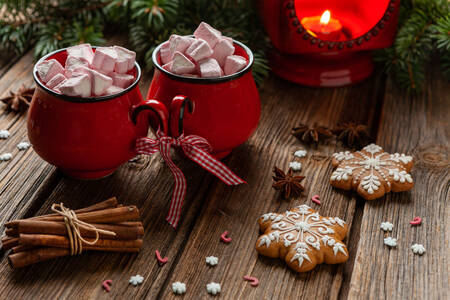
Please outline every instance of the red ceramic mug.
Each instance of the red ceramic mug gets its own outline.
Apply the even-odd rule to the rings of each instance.
[[[170,127],[171,135],[177,137],[184,130],[185,135],[197,135],[207,139],[213,149],[212,155],[219,159],[224,157],[230,153],[232,149],[242,144],[247,140],[257,127],[260,115],[260,99],[251,71],[254,58],[250,49],[240,42],[234,41],[235,54],[245,57],[248,61],[247,67],[234,74],[217,78],[196,78],[180,76],[169,72],[162,68],[160,57],[160,50],[163,44],[159,45],[154,51],[152,58],[156,69],[147,95],[147,99],[156,99],[165,104],[170,111]],[[187,97],[190,101],[189,110],[184,110]],[[180,121],[180,117],[184,115],[184,120]],[[185,97],[175,97],[178,95],[185,95]]]
[[[83,179],[95,179],[104,177],[112,173],[122,164],[135,156],[135,140],[148,134],[149,119],[152,124],[160,124],[163,131],[168,135],[168,112],[163,104],[155,100],[144,100],[137,86],[141,76],[141,71],[137,62],[130,74],[136,75],[134,83],[119,93],[105,96],[84,98],[61,95],[48,88],[42,83],[37,74],[36,65],[45,60],[54,58],[64,65],[67,55],[66,49],[61,49],[47,55],[40,59],[35,66],[33,72],[36,88],[28,114],[28,133],[29,139],[36,153],[48,162],[58,167],[68,176]]]

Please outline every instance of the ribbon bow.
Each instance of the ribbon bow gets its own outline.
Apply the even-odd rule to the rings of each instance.
[[[180,147],[187,157],[223,181],[226,185],[236,185],[246,183],[231,171],[222,163],[209,154],[213,149],[206,139],[199,136],[193,135],[184,136],[183,134],[177,138],[166,136],[159,129],[156,135],[157,139],[153,139],[145,137],[138,139],[136,143],[136,149],[137,153],[150,155],[159,151],[165,161],[168,165],[175,179],[175,184],[171,201],[168,215],[165,219],[176,229],[180,218],[182,205],[186,194],[186,180],[184,175],[180,169],[175,165],[170,156],[170,152],[171,146]]]

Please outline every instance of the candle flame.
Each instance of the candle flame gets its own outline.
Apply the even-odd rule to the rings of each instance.
[[[327,25],[329,23],[331,16],[330,12],[329,10],[325,10],[322,15],[320,19],[320,25]]]

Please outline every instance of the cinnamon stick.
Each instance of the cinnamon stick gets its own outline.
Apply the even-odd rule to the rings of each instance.
[[[70,250],[65,248],[49,247],[42,247],[33,249],[12,254],[8,256],[8,260],[10,265],[14,268],[20,268],[28,266],[32,264],[51,259],[70,255]],[[119,250],[122,252],[139,252],[139,248],[126,248]],[[110,251],[118,251],[116,248]]]
[[[19,234],[19,245],[23,245],[44,246],[48,247],[69,248],[70,246],[70,242],[68,238],[63,236],[52,235],[44,234]],[[142,239],[130,240],[112,240],[100,239],[93,245],[86,244],[82,242],[83,250],[117,251],[126,251],[125,249],[131,248],[135,248],[139,249],[142,245]]]
[[[115,223],[128,221],[135,220],[139,218],[139,209],[135,206],[124,206],[122,207],[110,208],[81,213],[77,214],[77,218],[82,221],[89,223]],[[55,215],[53,216],[43,216],[38,220],[49,221],[63,221],[63,217],[59,215]],[[8,222],[4,225],[9,228],[13,227],[17,227],[21,220],[16,220]]]
[[[113,208],[118,206],[117,201],[118,201],[116,197],[113,197],[106,200],[87,207],[79,209],[74,211],[76,214],[89,212],[106,209],[109,208]],[[55,213],[51,213],[51,214],[42,215],[33,217],[28,219],[41,219],[45,220],[50,217],[60,216],[59,215]],[[5,223],[5,226],[8,228],[16,226],[17,222],[21,220],[16,220]]]
[[[2,250],[6,250],[11,249],[11,248],[16,246],[19,245],[19,238],[17,237],[11,237],[5,236],[7,237],[3,237],[1,243],[2,243],[1,248]]]
[[[31,220],[21,220],[16,228],[7,229],[7,234],[11,236],[11,231],[8,233],[9,230],[14,230],[17,237],[20,233],[33,234],[46,234],[67,236],[67,226],[62,222],[50,221],[46,221],[30,219]],[[131,226],[111,224],[100,224],[90,223],[94,226],[99,229],[115,232],[116,236],[107,235],[100,233],[99,237],[104,239],[125,240],[134,240],[142,237],[144,233],[144,229],[141,222],[135,222],[136,226]],[[95,238],[95,232],[87,230],[83,228],[79,228],[82,237],[91,238]]]

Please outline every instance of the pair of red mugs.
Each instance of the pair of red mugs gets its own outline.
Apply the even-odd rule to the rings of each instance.
[[[133,84],[121,92],[116,94],[92,98],[82,98],[58,94],[45,86],[40,80],[35,66],[33,72],[36,88],[28,115],[28,133],[29,139],[36,153],[48,162],[58,167],[68,176],[83,179],[96,179],[110,175],[122,164],[136,156],[135,143],[138,138],[147,136],[149,127],[162,130],[166,134],[177,138],[180,134],[201,136],[209,142],[213,149],[212,155],[219,159],[229,154],[233,149],[246,141],[257,127],[260,115],[260,102],[258,92],[251,73],[253,55],[250,49],[240,42],[234,41],[235,54],[247,58],[248,64],[244,69],[234,74],[217,78],[190,78],[172,74],[162,68],[159,54],[162,44],[155,49],[153,56],[155,72],[145,101],[138,87],[141,76],[141,70],[137,62],[133,71],[136,79]],[[44,56],[36,65],[44,60],[57,59],[63,66],[67,56],[65,48]]]

